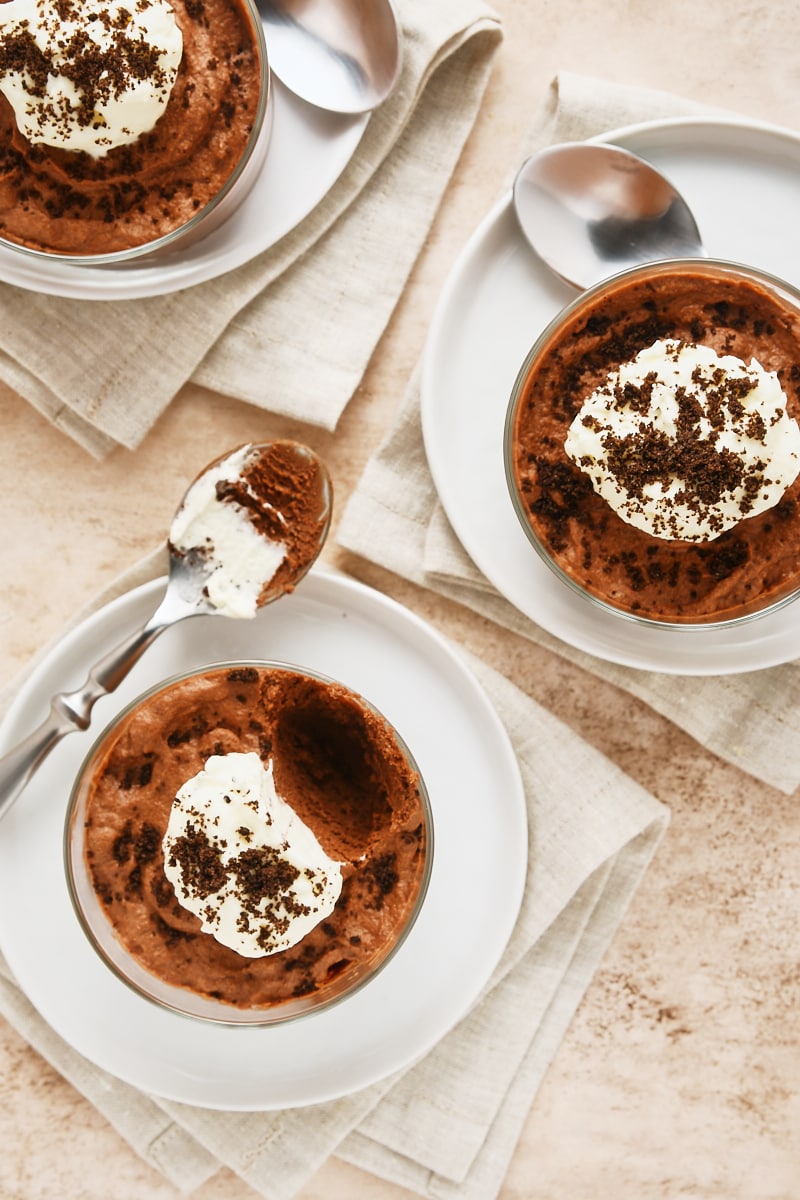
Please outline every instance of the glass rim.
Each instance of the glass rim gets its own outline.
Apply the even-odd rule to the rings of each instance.
[[[146,258],[157,257],[170,250],[199,229],[229,196],[249,165],[262,139],[270,140],[273,114],[272,91],[272,78],[264,29],[255,0],[237,0],[251,23],[257,47],[260,85],[258,101],[250,134],[237,163],[221,187],[204,206],[182,224],[153,240],[115,251],[85,254],[46,250],[22,244],[0,234],[0,248],[20,254],[32,262],[55,263],[76,268],[114,266]]]
[[[517,372],[506,409],[503,433],[503,462],[507,488],[517,518],[530,544],[550,570],[578,596],[616,618],[652,628],[692,632],[707,632],[712,629],[725,629],[746,624],[772,614],[796,601],[800,595],[800,582],[787,594],[771,600],[759,608],[730,617],[680,620],[641,614],[616,606],[610,601],[590,591],[574,579],[555,561],[527,518],[524,502],[516,482],[513,447],[517,412],[533,367],[561,328],[573,315],[608,289],[652,273],[658,275],[713,272],[746,278],[780,292],[795,305],[800,319],[800,287],[769,271],[734,260],[712,257],[686,257],[640,263],[615,273],[583,290],[565,305],[550,319],[529,348]]]
[[[88,943],[113,974],[140,998],[178,1016],[215,1025],[250,1028],[276,1026],[314,1015],[341,1003],[363,989],[393,959],[410,934],[422,910],[432,875],[434,856],[434,823],[429,791],[414,754],[392,721],[373,703],[349,685],[315,669],[280,660],[254,659],[221,660],[175,673],[138,694],[107,722],[85,755],[72,782],[65,815],[62,844],[64,871],[71,905]],[[343,988],[317,1001],[313,994],[283,1001],[270,1006],[240,1008],[165,981],[143,966],[116,935],[113,925],[100,907],[101,925],[111,950],[103,942],[81,900],[76,857],[83,863],[83,837],[75,839],[82,787],[94,763],[117,728],[143,703],[185,680],[215,672],[246,667],[273,670],[307,677],[326,685],[334,685],[385,723],[416,779],[425,830],[425,857],[417,893],[404,925],[385,953]]]

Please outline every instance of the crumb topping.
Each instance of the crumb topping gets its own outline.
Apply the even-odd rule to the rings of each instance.
[[[656,342],[617,370],[587,398],[568,431],[565,447],[568,455],[589,476],[595,488],[625,520],[661,538],[696,541],[711,540],[741,520],[778,502],[800,470],[800,429],[787,413],[785,397],[778,381],[754,361],[749,365],[730,355],[721,357],[706,347],[678,339]]]
[[[114,146],[128,143],[154,126],[169,100],[181,55],[181,38],[171,6],[161,0],[138,0],[131,9],[119,0],[31,0],[12,9],[4,22],[0,8],[0,88],[13,108],[19,129],[30,141],[101,156]]]

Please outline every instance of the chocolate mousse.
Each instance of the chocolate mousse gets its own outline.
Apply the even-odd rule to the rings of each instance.
[[[520,376],[505,435],[509,482],[519,516],[550,560],[579,588],[623,612],[662,622],[703,624],[750,615],[800,588],[800,310],[784,288],[722,263],[683,263],[637,269],[588,294],[552,326]]]
[[[243,0],[143,0],[128,8],[119,0],[5,0],[0,5],[0,238],[39,251],[77,256],[104,255],[146,245],[182,227],[215,199],[243,158],[260,115],[263,85],[261,54],[251,13]],[[54,80],[60,89],[52,99]]]
[[[337,994],[386,957],[411,920],[425,880],[429,835],[420,782],[389,723],[346,687],[283,667],[225,664],[168,684],[136,705],[106,737],[85,781],[85,863],[89,878],[118,939],[147,970],[168,983],[238,1008],[273,1008],[301,998],[324,1000],[329,992]],[[250,789],[241,781],[221,788],[222,815],[209,819],[204,798],[228,760],[264,768],[289,811],[287,830],[299,821],[318,861],[316,875],[281,857],[294,833],[265,837],[275,814],[262,819]],[[239,940],[241,953],[213,934],[226,919],[220,898],[227,887],[240,906],[226,936]],[[294,915],[313,926],[292,944],[286,932]],[[313,884],[304,897],[288,892],[305,873]],[[245,800],[224,827],[225,805]],[[182,788],[184,813],[176,826],[174,818]],[[197,901],[192,912],[184,903],[187,896]]]
[[[203,569],[206,599],[217,612],[230,617],[254,617],[258,608],[278,596],[290,592],[314,562],[323,546],[331,517],[332,484],[324,462],[307,447],[286,438],[264,443],[247,443],[209,464],[190,486],[169,528],[170,555],[190,558],[194,567]]]

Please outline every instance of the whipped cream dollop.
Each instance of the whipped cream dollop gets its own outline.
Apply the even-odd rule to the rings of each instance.
[[[262,510],[266,501],[258,497],[242,475],[253,449],[247,445],[227,456],[221,462],[205,471],[189,489],[170,527],[169,542],[174,549],[185,554],[194,552],[206,560],[208,571],[206,590],[209,601],[220,612],[235,619],[255,617],[261,592],[274,576],[286,554],[286,543],[271,539],[258,529],[251,519],[249,512]],[[277,524],[285,524],[280,513],[275,513]]]
[[[745,518],[754,516],[777,504],[800,471],[800,426],[788,413],[786,397],[776,373],[767,371],[754,359],[748,364],[733,355],[718,355],[711,347],[661,339],[610,374],[607,380],[586,399],[572,423],[565,442],[566,454],[588,475],[596,492],[628,523],[656,537],[697,542],[710,541]]]
[[[172,8],[165,0],[8,0],[0,5],[0,90],[12,107],[19,131],[31,142],[102,157],[112,149],[132,142],[153,128],[168,103],[182,57],[182,36]]]
[[[247,958],[263,957],[292,947],[333,911],[342,887],[341,866],[325,853],[313,832],[276,791],[271,762],[265,767],[258,755],[253,752],[211,756],[202,771],[182,785],[174,801],[163,843],[165,871],[182,906],[200,918],[203,931]]]

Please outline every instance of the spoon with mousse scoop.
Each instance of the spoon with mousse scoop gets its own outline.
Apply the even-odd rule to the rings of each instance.
[[[706,257],[697,224],[684,198],[657,169],[634,154],[610,143],[577,142],[553,145],[527,159],[518,172],[513,187],[513,203],[520,228],[535,251],[555,274],[581,290],[636,264],[675,258]]]
[[[168,532],[169,576],[164,598],[148,621],[96,664],[81,688],[53,696],[50,713],[42,725],[0,760],[0,818],[5,814],[51,749],[68,733],[89,728],[91,711],[97,699],[115,690],[156,637],[174,623],[195,615],[216,615],[237,618],[255,617],[257,610],[293,590],[318,557],[329,530],[332,507],[332,484],[325,464],[308,447],[288,440],[245,445],[214,461],[189,485]]]
[[[362,114],[371,111],[384,101],[396,83],[400,71],[401,45],[399,22],[391,0],[256,0],[265,31],[270,67],[291,92],[319,108],[342,114]]]

